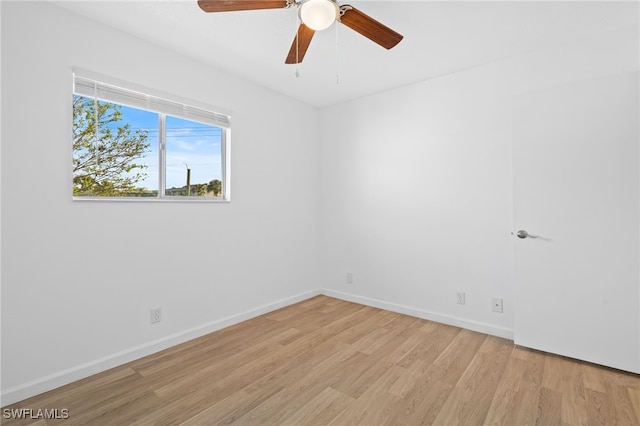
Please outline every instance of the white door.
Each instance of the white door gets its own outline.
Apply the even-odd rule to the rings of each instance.
[[[514,247],[515,251],[514,334],[516,344],[634,372],[640,372],[640,230],[639,73],[627,73],[573,84],[514,97],[513,115],[514,195]],[[515,234],[521,229],[530,235],[521,239]]]

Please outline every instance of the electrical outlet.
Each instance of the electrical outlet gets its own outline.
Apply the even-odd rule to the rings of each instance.
[[[492,311],[494,312],[503,313],[503,299],[501,298],[493,298],[492,301]]]
[[[352,284],[353,282],[353,274],[349,272],[349,273],[346,274],[346,283],[348,284]]]
[[[154,308],[156,309],[151,309],[150,314],[150,321],[153,325],[153,323],[157,323],[161,321],[161,308]]]
[[[463,292],[458,292],[457,295],[457,304],[464,305],[465,303],[465,293]]]

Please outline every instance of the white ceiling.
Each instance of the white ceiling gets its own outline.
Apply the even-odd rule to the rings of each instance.
[[[534,50],[574,41],[578,38],[639,24],[637,2],[611,2],[501,1],[495,2],[473,1],[382,1],[378,0],[348,1],[356,8],[404,35],[404,39],[394,48],[388,51],[341,24],[315,34],[303,63],[299,65],[286,65],[284,61],[295,34],[298,23],[295,9],[210,13],[203,12],[194,0],[152,1],[51,1],[56,4],[77,13],[209,64],[315,106],[322,107],[487,63]]]

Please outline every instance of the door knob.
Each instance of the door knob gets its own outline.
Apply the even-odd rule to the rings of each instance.
[[[516,235],[517,235],[518,238],[524,239],[528,237],[529,235],[527,231],[525,230],[519,230]]]

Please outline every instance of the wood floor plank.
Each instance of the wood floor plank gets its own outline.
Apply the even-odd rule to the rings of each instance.
[[[296,369],[290,375],[282,376],[276,382],[286,387],[277,397],[262,403],[246,414],[242,421],[248,423],[262,423],[266,417],[274,424],[280,424],[284,422],[295,412],[304,407],[308,400],[316,396],[330,385],[331,381],[340,375],[343,368],[348,368],[361,362],[368,356],[339,342],[338,348],[334,349],[333,355],[324,355],[319,352],[315,352],[316,356]],[[326,342],[323,346],[330,347],[331,343]]]
[[[584,372],[583,377],[584,387],[587,389],[598,392],[603,393],[607,393],[607,387],[606,383],[607,381],[605,372],[600,368],[592,364],[585,363],[580,365]]]
[[[640,423],[640,389],[635,388],[627,387],[627,391],[638,422],[639,425]]]
[[[637,379],[639,375],[611,368],[606,369],[608,378],[607,383],[614,383],[618,385],[633,388],[640,390],[640,383]]]
[[[432,362],[451,342],[455,336],[459,333],[460,329],[452,326],[448,326],[434,323],[429,321],[427,323],[428,327],[422,326],[420,330],[420,343],[398,364],[403,367],[408,368],[418,360],[425,362]]]
[[[126,376],[116,381],[96,388],[85,388],[85,390],[77,393],[65,403],[65,407],[73,414],[73,419],[82,418],[98,410],[107,412],[116,409],[121,405],[148,395],[152,392],[151,388],[144,383],[144,378],[138,374]]]
[[[640,419],[636,414],[637,407],[634,407],[634,404],[626,387],[620,385],[614,381],[609,382],[609,388],[607,394],[611,396],[610,401],[612,402],[618,424],[631,425],[640,425]]]
[[[527,368],[523,375],[523,381],[527,382],[527,384],[534,386],[541,387],[543,378],[544,368],[546,358],[546,354],[544,352],[515,346],[512,357],[524,360],[527,364]]]
[[[584,386],[583,374],[583,370],[580,365],[572,361],[564,363],[563,377],[563,381],[561,389],[562,397],[561,416],[563,424],[586,424],[588,419],[586,404],[586,394]]]
[[[285,420],[285,424],[298,426],[311,425],[320,425],[327,424],[353,402],[354,398],[344,394],[328,386],[320,393],[306,403]]]
[[[536,420],[536,424],[547,425],[562,425],[562,394],[559,392],[548,388],[542,387],[540,390],[538,401],[538,416]]]
[[[343,417],[338,418],[336,422],[330,423],[334,425],[354,424],[365,425],[381,425],[388,424],[391,414],[401,401],[401,398],[386,392],[378,391],[372,391],[371,396],[357,400],[360,404],[359,409],[356,416],[348,418],[343,422]]]
[[[200,386],[209,387],[209,383],[216,383],[216,388],[222,388],[226,385],[230,386],[238,381],[234,371],[234,366],[238,365],[239,360],[251,360],[242,364],[245,371],[252,370],[252,376],[245,374],[245,381],[249,381],[253,377],[261,377],[261,371],[272,367],[275,362],[285,362],[276,355],[285,351],[285,347],[276,342],[288,334],[289,328],[256,346],[238,354],[231,355],[221,360],[205,360],[195,368],[200,372],[196,377],[189,375],[177,378],[156,389],[156,393],[161,396],[166,396],[170,395],[174,398],[192,392]]]
[[[286,424],[293,414],[305,408],[309,402],[315,398],[328,388],[325,384],[312,381],[307,383],[299,388],[284,388],[279,392],[268,399],[260,401],[258,404],[245,411],[240,418],[236,419],[238,424],[247,425],[264,424],[268,418],[267,423],[277,425]],[[255,399],[252,393],[247,399]]]
[[[379,376],[367,389],[365,393],[369,392],[369,391],[378,393],[385,392],[395,396],[403,396],[401,395],[394,394],[390,391],[400,378],[406,376],[409,370],[403,367],[397,365],[393,365],[382,372]],[[366,399],[364,393],[359,399]]]
[[[543,380],[542,381],[542,387],[559,391],[564,388],[565,377],[564,379],[566,364],[570,362],[570,360],[559,356],[549,355],[545,356]]]
[[[28,417],[24,418],[20,417],[21,418],[16,418],[9,420],[3,420],[1,424],[10,424],[13,426],[48,426],[48,420],[42,419],[32,419]]]
[[[409,424],[432,424],[449,395],[475,355],[478,349],[487,336],[467,330],[461,330],[447,348],[419,375],[415,385],[406,394],[400,404],[393,408],[390,418],[390,423]]]
[[[405,397],[409,391],[412,391],[416,384],[416,379],[421,377],[427,369],[430,364],[430,362],[420,360],[413,363],[409,368],[401,367],[401,374],[388,389],[388,392],[393,395],[401,397]]]
[[[605,393],[588,389],[586,390],[587,402],[587,410],[589,418],[589,425],[598,425],[617,424],[615,414],[615,410],[609,396]]]
[[[217,402],[208,408],[199,412],[197,415],[190,417],[179,423],[172,423],[186,426],[191,425],[195,426],[210,425],[231,424],[260,403],[273,397],[284,390],[281,388],[274,388],[262,393],[257,396],[251,397],[243,391],[239,391],[232,394],[226,398]],[[149,425],[154,423],[145,423]]]
[[[251,393],[264,387],[269,387],[279,383],[284,383],[289,387],[296,388],[302,385],[321,380],[325,380],[326,376],[340,370],[346,361],[358,351],[341,342],[326,341],[302,353],[301,353],[279,368],[273,370],[266,374],[258,380],[245,388],[247,392]]]
[[[451,425],[458,424],[480,424],[484,422],[501,377],[505,369],[510,355],[513,349],[513,344],[505,339],[489,336],[484,341],[474,357],[435,418],[434,423]]]
[[[399,377],[405,373],[406,368],[396,366],[388,370],[375,382],[367,388],[365,392],[336,417],[333,420],[330,424],[339,426],[346,425],[368,424],[371,425],[386,424],[393,410],[401,400],[401,397],[387,392],[388,387],[396,381]]]
[[[353,346],[364,353],[370,354],[375,352],[384,346],[388,344],[389,341],[397,337],[398,333],[403,333],[407,327],[415,327],[419,326],[421,320],[411,317],[398,314],[385,317],[386,323],[380,327],[371,335],[368,333],[358,340],[353,343]]]
[[[515,425],[517,420],[518,413],[522,410],[519,403],[518,397],[521,393],[520,390],[524,374],[528,367],[527,361],[511,356],[506,365],[505,369],[493,395],[490,407],[485,419],[485,424],[496,425]]]
[[[155,374],[164,374],[168,371],[176,371],[175,364],[180,364],[181,368],[192,368],[197,369],[203,362],[227,359],[231,355],[236,354],[244,350],[255,350],[259,344],[282,332],[280,324],[260,317],[251,330],[245,330],[236,334],[226,332],[215,339],[207,338],[195,339],[196,341],[187,342],[184,346],[175,351],[167,350],[160,354],[151,355],[144,363],[135,366],[135,370],[148,377]]]
[[[344,330],[336,336],[339,340],[348,344],[352,344],[357,341],[368,335],[372,329],[384,327],[389,321],[389,316],[383,311],[373,308],[369,308],[368,310],[358,311],[362,318],[359,322]]]
[[[421,319],[320,295],[182,344],[9,406],[2,409],[69,409],[68,420],[2,419],[2,425],[116,425],[139,426],[232,424],[245,425],[387,425],[452,424],[549,425],[614,424],[636,426],[640,425],[640,376],[513,345],[511,341]]]
[[[540,422],[540,417],[541,410],[539,406],[540,395],[542,388],[538,385],[534,385],[527,381],[523,381],[514,399],[514,407],[512,411],[515,415],[516,420],[512,425],[543,425],[545,424]],[[504,425],[509,426],[509,422]]]
[[[352,397],[357,398],[361,395],[385,373],[389,369],[405,357],[419,342],[420,335],[415,332],[420,327],[420,321],[416,321],[408,319],[404,328],[396,330],[392,338],[386,341],[385,345],[381,346],[374,352],[368,355],[367,362],[358,366],[350,372],[349,377],[342,376],[339,381],[331,383],[331,386]]]

